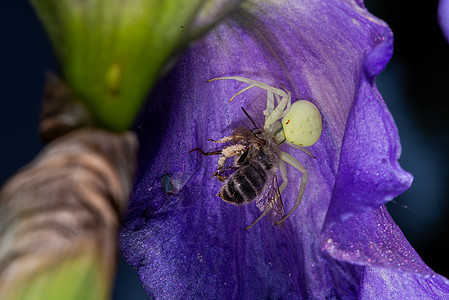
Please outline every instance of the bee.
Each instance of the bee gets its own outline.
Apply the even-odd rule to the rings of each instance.
[[[218,140],[208,139],[215,143],[232,143],[217,151],[205,152],[199,148],[195,148],[189,152],[198,151],[205,155],[221,155],[218,161],[217,171],[213,174],[211,178],[215,177],[223,183],[218,196],[226,202],[236,205],[241,205],[248,204],[256,200],[256,204],[263,213],[259,218],[245,229],[248,229],[255,225],[261,218],[271,211],[274,218],[278,217],[276,221],[282,219],[285,215],[277,181],[276,173],[281,160],[281,152],[278,143],[273,135],[256,126],[255,123],[242,106],[243,111],[253,124],[255,128],[251,130],[244,127],[240,127],[234,130],[233,134]],[[235,157],[234,162],[231,166],[226,167],[226,162],[230,157]],[[226,170],[235,170],[229,176],[225,176]]]
[[[233,95],[229,101],[230,102],[237,96],[254,87],[260,88],[267,91],[267,103],[264,111],[265,121],[263,128],[258,128],[252,118],[241,108],[256,128],[252,129],[236,129],[233,134],[216,141],[208,139],[216,143],[232,143],[218,151],[205,152],[198,148],[189,151],[198,151],[205,155],[221,155],[218,161],[217,171],[212,176],[223,182],[219,195],[223,200],[237,205],[246,204],[256,200],[256,204],[263,214],[245,229],[251,228],[262,218],[270,212],[276,218],[275,225],[281,224],[294,212],[301,202],[308,180],[308,173],[305,167],[295,158],[287,152],[280,150],[280,145],[284,143],[302,151],[315,158],[306,147],[314,145],[320,138],[322,131],[322,122],[321,115],[317,107],[312,102],[305,100],[299,100],[292,104],[290,91],[273,87],[265,83],[239,76],[211,78],[208,82],[219,80],[235,80],[249,84],[249,85]],[[294,206],[286,216],[284,210],[280,194],[287,188],[288,181],[286,162],[302,173],[298,194]],[[229,157],[235,157],[234,164],[229,167],[224,166]],[[282,178],[282,184],[278,186],[276,174],[278,167]],[[229,169],[236,171],[227,177],[223,174]]]

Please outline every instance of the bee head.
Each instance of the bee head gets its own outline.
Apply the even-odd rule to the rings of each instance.
[[[254,141],[259,147],[263,147],[267,145],[267,141],[265,137],[264,136],[265,131],[263,129],[259,128],[255,128],[250,131],[254,134],[255,141],[254,139]]]

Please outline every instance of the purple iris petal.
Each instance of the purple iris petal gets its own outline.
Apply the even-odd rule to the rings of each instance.
[[[448,299],[448,289],[449,281],[445,278],[439,275],[435,275],[426,279],[411,273],[405,273],[391,272],[390,270],[381,268],[368,268],[364,271],[362,284],[360,290],[359,299],[383,299],[387,298],[393,300],[416,299]]]
[[[351,110],[347,119],[343,140],[337,177],[327,218],[328,225],[336,221],[341,221],[361,213],[372,210],[389,201],[409,187],[412,180],[412,176],[402,170],[397,161],[400,157],[401,149],[397,129],[393,119],[374,84],[374,77],[382,71],[392,54],[393,47],[392,34],[389,29],[381,25],[377,30],[380,35],[374,41],[373,48],[367,51],[362,63],[363,74],[357,83],[359,87],[353,96]]]
[[[395,279],[395,272],[418,272],[408,276],[418,283],[434,281],[446,292],[449,288],[442,278],[424,279],[433,273],[419,258],[403,236],[382,205],[406,189],[413,178],[399,167],[400,144],[394,122],[373,82],[375,76],[384,68],[392,54],[392,36],[388,26],[368,13],[360,1],[274,1],[248,1],[185,54],[174,69],[156,87],[138,122],[138,132],[141,143],[138,174],[128,213],[121,234],[121,251],[126,260],[137,269],[145,289],[152,297],[169,299],[192,298],[219,299],[294,299],[301,298],[332,299],[350,299],[373,293],[372,282],[387,280],[382,272]],[[239,207],[224,202],[217,196],[221,183],[210,176],[216,171],[217,157],[186,152],[197,147],[207,151],[220,149],[220,145],[208,142],[207,138],[218,139],[229,134],[237,125],[252,126],[239,107],[244,107],[262,128],[267,93],[255,87],[228,103],[228,98],[247,85],[236,81],[217,81],[206,83],[212,77],[239,75],[278,87],[283,85],[292,92],[293,100],[306,99],[315,103],[322,113],[323,133],[318,143],[310,148],[316,159],[286,145],[280,146],[299,160],[309,172],[309,180],[302,203],[281,229],[275,228],[266,217],[249,230],[243,230],[260,215],[255,203]],[[287,212],[293,207],[298,191],[301,174],[289,166],[289,185],[282,195]]]
[[[438,17],[441,28],[446,39],[449,43],[449,1],[447,0],[440,0],[438,10]]]

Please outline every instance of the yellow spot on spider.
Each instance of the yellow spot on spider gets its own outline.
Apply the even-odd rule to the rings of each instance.
[[[292,104],[290,111],[286,114],[282,120],[282,123],[286,139],[290,143],[303,147],[311,146],[317,142],[322,132],[322,122],[321,115],[317,107],[309,101],[301,100]]]

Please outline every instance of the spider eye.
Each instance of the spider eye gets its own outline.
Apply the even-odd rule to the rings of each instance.
[[[282,120],[286,140],[291,143],[303,147],[307,147],[316,143],[321,135],[322,129],[322,122],[321,115],[317,107],[309,101],[301,100],[292,104],[290,111],[286,114]]]

